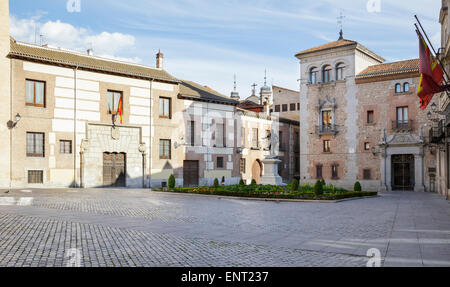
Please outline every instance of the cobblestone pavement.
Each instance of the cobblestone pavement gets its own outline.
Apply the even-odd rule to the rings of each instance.
[[[17,190],[6,193],[0,190],[0,266],[214,266],[218,267],[237,266],[352,266],[365,267],[369,259],[366,252],[373,247],[381,251],[382,266],[450,266],[450,204],[435,194],[404,192],[383,193],[380,197],[333,203],[283,203],[241,200],[225,198],[159,193],[142,190]]]

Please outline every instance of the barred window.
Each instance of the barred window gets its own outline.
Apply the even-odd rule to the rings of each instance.
[[[241,174],[245,174],[246,172],[246,159],[240,159],[240,172]]]
[[[41,170],[29,170],[28,173],[28,183],[31,184],[43,184],[43,171]]]
[[[338,169],[339,165],[337,164],[333,164],[332,167],[332,179],[339,179]]]
[[[217,157],[217,168],[224,168],[224,158],[222,157]]]
[[[27,132],[27,156],[30,157],[45,157],[45,137],[44,133],[39,133]]]
[[[292,104],[290,104],[290,111],[295,111],[296,109],[296,104],[294,103]]]
[[[60,143],[60,153],[63,154],[72,154],[72,141],[68,140],[61,140]]]
[[[364,169],[363,172],[363,179],[366,180],[371,180],[371,170],[369,169]]]
[[[169,140],[160,140],[160,159],[171,159],[171,141]]]
[[[316,168],[316,178],[319,179],[323,179],[323,166],[321,165],[317,165]]]

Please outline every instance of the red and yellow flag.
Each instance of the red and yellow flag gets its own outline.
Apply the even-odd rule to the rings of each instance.
[[[420,56],[420,79],[419,86],[417,91],[420,101],[421,109],[425,110],[433,98],[434,94],[444,91],[444,89],[441,85],[444,79],[444,72],[442,68],[436,59],[432,54],[422,35],[418,33],[419,38]]]
[[[118,111],[119,116],[120,114],[120,123],[123,124],[123,101],[122,97],[120,97]]]

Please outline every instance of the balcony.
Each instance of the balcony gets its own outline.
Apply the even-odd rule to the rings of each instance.
[[[412,120],[408,120],[402,121],[397,120],[392,122],[392,130],[395,132],[412,132],[414,129],[414,123]]]
[[[338,127],[337,125],[329,124],[330,125],[325,125],[317,126],[316,129],[317,130],[317,134],[321,136],[324,135],[336,135],[338,132]]]
[[[437,144],[441,143],[442,141],[446,136],[446,130],[444,127],[444,121],[440,121],[437,126],[431,128],[430,131],[429,137],[430,143]],[[447,131],[448,133],[448,129],[447,127]]]

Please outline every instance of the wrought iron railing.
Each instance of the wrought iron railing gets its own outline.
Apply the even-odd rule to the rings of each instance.
[[[330,125],[321,125],[316,127],[317,132],[319,135],[336,134],[338,133],[338,126],[333,124],[328,124]]]
[[[393,131],[412,131],[414,128],[414,121],[410,120],[398,120],[392,122],[392,127]]]

